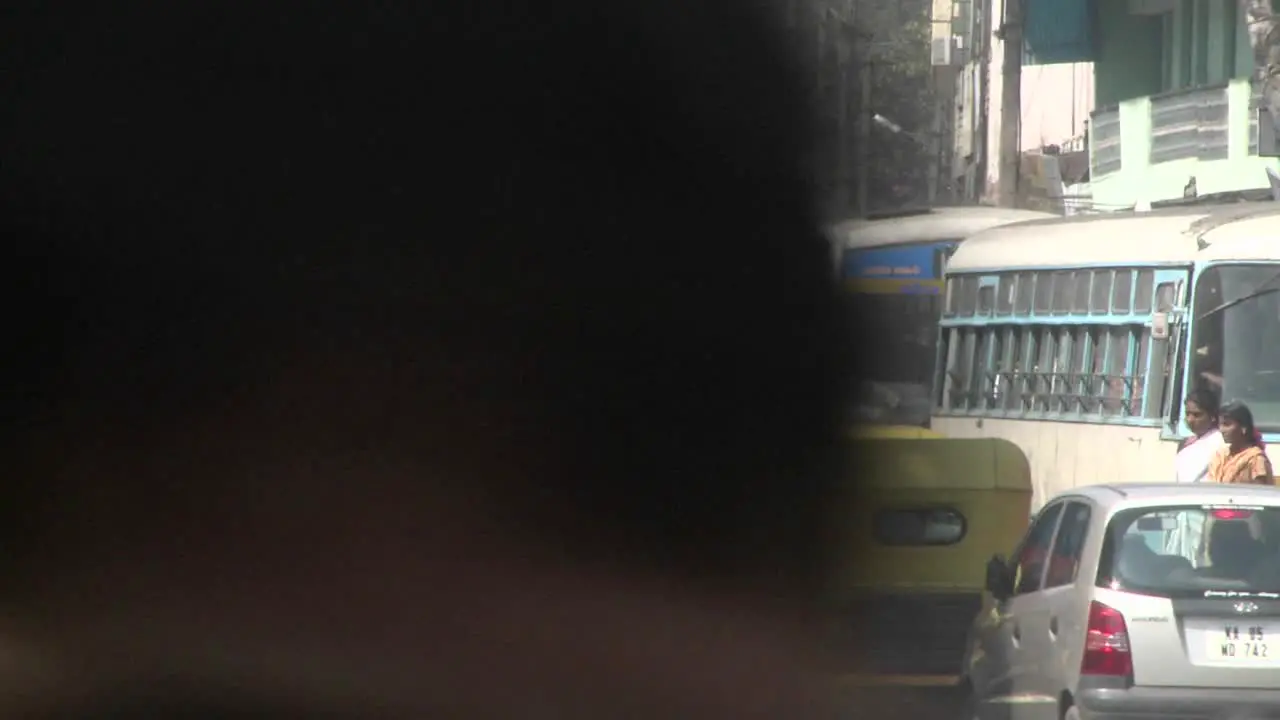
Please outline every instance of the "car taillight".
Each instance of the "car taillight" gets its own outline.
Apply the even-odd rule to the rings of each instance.
[[[1220,509],[1214,509],[1211,513],[1215,519],[1224,520],[1236,520],[1247,519],[1252,516],[1252,511],[1246,510]]]
[[[1119,611],[1095,600],[1090,607],[1084,653],[1081,665],[1081,674],[1129,677],[1132,673],[1132,661],[1126,624],[1123,616]]]

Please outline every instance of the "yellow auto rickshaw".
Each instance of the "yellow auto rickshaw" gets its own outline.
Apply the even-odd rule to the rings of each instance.
[[[849,438],[853,440],[888,439],[939,439],[945,436],[928,428],[902,425],[859,425],[849,430]]]
[[[862,436],[848,444],[850,476],[845,499],[837,509],[842,562],[834,575],[833,598],[840,621],[837,644],[848,678],[859,683],[879,685],[955,685],[962,667],[968,628],[982,607],[987,561],[994,554],[1009,554],[1028,527],[1032,489],[1028,459],[1014,443],[997,439],[953,439],[923,436],[907,440]]]

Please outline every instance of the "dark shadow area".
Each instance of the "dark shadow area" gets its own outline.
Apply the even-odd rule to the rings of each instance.
[[[811,173],[809,78],[769,7],[662,1],[654,3],[387,3],[306,9],[251,3],[6,9],[0,45],[9,85],[0,133],[0,284],[11,292],[3,311],[3,499],[0,516],[0,713],[8,717],[383,716],[434,717],[824,717],[830,710],[819,606],[834,562],[828,518],[842,463],[838,448],[843,380],[863,347],[843,346]]]

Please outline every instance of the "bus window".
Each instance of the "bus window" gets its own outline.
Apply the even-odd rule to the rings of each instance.
[[[1129,415],[1135,417],[1143,416],[1143,399],[1146,389],[1146,370],[1150,353],[1150,333],[1140,332],[1138,336],[1138,353],[1132,387],[1129,397]]]
[[[997,314],[1002,315],[1008,315],[1012,313],[1014,304],[1015,294],[1015,276],[1011,274],[1005,274],[1000,277],[998,298],[996,310]]]
[[[1076,272],[1075,294],[1072,308],[1072,312],[1076,314],[1087,314],[1089,310],[1089,303],[1092,273],[1088,271],[1080,271]]]
[[[958,314],[962,316],[972,316],[975,312],[978,300],[979,288],[979,278],[971,276],[963,278],[960,285],[960,289],[958,309]]]
[[[1047,273],[1037,273],[1035,276],[1034,311],[1038,314],[1049,314],[1052,303],[1053,293],[1053,281],[1056,275]]]
[[[1088,383],[1087,376],[1088,368],[1086,360],[1091,338],[1086,328],[1078,328],[1074,332],[1072,347],[1071,362],[1068,370],[1071,379],[1072,405],[1068,411],[1083,412],[1085,408],[1082,399],[1088,392]]]
[[[1166,313],[1171,311],[1175,302],[1176,288],[1175,284],[1171,282],[1159,284],[1156,294],[1156,311]]]
[[[1056,356],[1057,337],[1053,329],[1045,328],[1039,336],[1039,359],[1034,378],[1034,400],[1033,409],[1040,411],[1048,411],[1050,402],[1051,382]]]
[[[1033,276],[1029,273],[1022,273],[1017,276],[1016,287],[1016,292],[1015,313],[1021,315],[1030,314],[1032,306],[1033,280]]]
[[[1130,310],[1133,287],[1132,280],[1132,272],[1128,270],[1116,270],[1114,276],[1111,309],[1114,314],[1128,314]]]
[[[1133,308],[1134,314],[1146,314],[1151,312],[1154,278],[1154,270],[1143,270],[1138,273],[1135,285]]]
[[[1058,412],[1070,412],[1072,408],[1070,398],[1071,392],[1068,377],[1071,355],[1073,334],[1070,328],[1064,328],[1058,330],[1057,355],[1054,361],[1052,381],[1050,387],[1050,395],[1053,400],[1048,409]]]
[[[994,309],[995,303],[996,289],[994,285],[981,286],[978,295],[978,300],[977,315],[985,317],[991,315]]]
[[[1110,312],[1112,274],[1111,270],[1101,270],[1093,272],[1091,312],[1095,315],[1104,315]]]
[[[1279,269],[1273,265],[1213,265],[1203,271],[1196,288],[1192,366],[1195,384],[1217,390],[1221,398],[1242,400],[1251,407],[1258,427],[1263,430],[1280,430],[1280,293],[1253,294],[1276,285]],[[1222,304],[1248,298],[1227,308]]]
[[[1070,313],[1071,303],[1074,297],[1077,273],[1070,272],[1057,273],[1054,284],[1054,297],[1052,305],[1053,314],[1061,315]]]
[[[1126,328],[1112,328],[1108,338],[1103,410],[1105,415],[1122,415],[1127,407],[1124,401],[1130,380],[1126,373],[1129,355],[1130,331]]]

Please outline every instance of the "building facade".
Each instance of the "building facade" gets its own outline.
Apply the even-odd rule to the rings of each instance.
[[[1253,55],[1236,0],[953,0],[953,41],[969,49],[956,79],[953,168],[967,199],[992,202],[999,179],[1004,123],[1017,122],[1019,150],[1079,148],[1088,152],[1088,176],[1065,190],[1079,208],[1098,210],[1141,209],[1165,202],[1268,189],[1267,169],[1280,169],[1275,158],[1259,156]],[[1002,30],[1009,3],[1020,1],[1023,20],[1021,106],[1016,112],[1002,107],[1005,47]]]
[[[1017,77],[1007,77],[1005,65],[1006,44],[1002,30],[1008,8],[1003,0],[940,0],[936,13],[949,15],[953,44],[966,49],[957,71],[953,100],[953,151],[951,159],[954,181],[965,201],[995,203],[1000,180],[1004,123],[1015,122],[1017,153],[1034,152],[1044,148],[1069,149],[1074,138],[1082,138],[1095,102],[1094,65],[1088,58],[1043,64],[1023,48],[1023,67]],[[1005,81],[1020,82],[1020,107],[1003,107]]]

